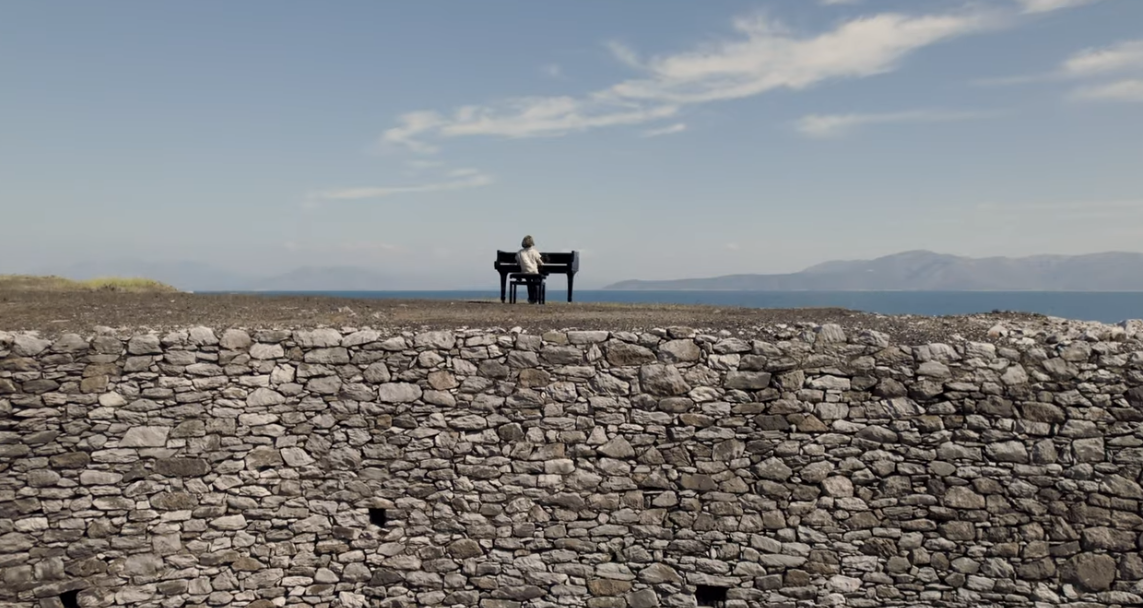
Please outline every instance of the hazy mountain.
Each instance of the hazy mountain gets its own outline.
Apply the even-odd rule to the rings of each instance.
[[[900,290],[923,291],[1143,291],[1143,254],[1115,252],[1075,256],[1047,255],[1018,258],[995,257],[987,258],[971,258],[924,251],[908,251],[871,260],[825,262],[792,274],[752,274],[730,275],[707,278],[654,281],[629,280],[606,286],[610,290],[706,290],[797,291],[885,291]]]
[[[276,276],[253,281],[244,289],[256,291],[381,291],[426,289],[434,282],[431,278],[387,273],[364,268],[343,266],[344,267],[304,267]]]
[[[34,274],[52,274],[78,280],[82,280],[109,276],[150,278],[168,284],[185,291],[232,290],[243,289],[243,285],[249,285],[254,279],[250,276],[221,269],[205,263],[187,261],[165,262],[152,262],[128,259],[87,261],[61,267],[46,268],[38,270]]]
[[[440,278],[415,275],[399,275],[358,267],[303,267],[281,274],[268,276],[234,272],[199,262],[153,262],[126,259],[82,262],[63,267],[37,269],[33,274],[53,274],[79,280],[108,276],[143,277],[160,281],[185,291],[363,291],[410,290],[440,288]],[[488,284],[493,285],[496,279],[494,273]]]

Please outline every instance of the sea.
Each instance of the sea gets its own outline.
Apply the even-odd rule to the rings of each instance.
[[[768,292],[738,291],[640,291],[578,290],[573,293],[576,302],[689,304],[762,308],[810,308],[835,307],[874,313],[937,316],[1007,311],[1030,312],[1071,319],[1116,323],[1123,320],[1143,318],[1143,292],[926,292],[904,291],[878,292],[874,291]],[[471,291],[336,291],[314,292],[258,292],[267,295],[320,295],[356,298],[435,299],[464,301],[499,300],[499,290],[475,290]],[[558,285],[548,289],[548,301],[565,301],[567,292]]]

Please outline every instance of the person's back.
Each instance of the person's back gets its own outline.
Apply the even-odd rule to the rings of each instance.
[[[516,253],[517,262],[520,266],[523,273],[535,274],[539,272],[539,268],[542,264],[542,259],[540,253],[535,249],[534,242],[531,236],[526,236],[522,243],[522,249]]]
[[[520,266],[522,273],[534,274],[538,274],[543,263],[541,255],[535,248],[534,239],[529,235],[523,239],[521,244],[522,248],[516,255],[517,262]],[[539,298],[538,284],[533,282],[529,282],[527,287],[528,291],[528,299],[529,303],[537,303]]]

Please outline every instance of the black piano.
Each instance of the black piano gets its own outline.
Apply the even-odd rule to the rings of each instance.
[[[541,252],[542,265],[539,270],[545,277],[552,274],[562,274],[567,276],[567,301],[572,302],[574,276],[579,270],[579,258],[577,250],[570,252],[557,252],[547,253]],[[509,274],[522,272],[520,266],[516,260],[516,251],[498,251],[494,267],[500,273],[500,293],[502,302],[506,301],[506,287]]]

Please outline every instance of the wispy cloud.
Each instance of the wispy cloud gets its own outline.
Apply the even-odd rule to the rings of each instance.
[[[661,128],[647,130],[643,132],[643,137],[655,137],[662,136],[684,132],[687,128],[686,123],[677,123]]]
[[[991,113],[978,112],[931,110],[917,110],[913,111],[890,113],[845,114],[823,115],[808,115],[800,119],[795,126],[804,135],[817,138],[839,137],[861,126],[877,124],[910,123],[934,123],[980,119],[991,116]]]
[[[442,181],[404,186],[365,187],[337,189],[311,193],[309,197],[310,201],[341,201],[385,198],[397,195],[408,194],[416,194],[471,189],[490,185],[494,183],[494,178],[475,169],[459,169],[447,173],[447,179]]]
[[[437,146],[429,141],[466,136],[495,136],[513,138],[556,136],[593,129],[647,123],[676,117],[686,106],[751,97],[779,89],[800,90],[829,81],[869,77],[897,70],[904,59],[922,48],[1006,25],[1004,12],[978,7],[953,13],[922,15],[886,13],[849,20],[828,31],[816,34],[799,34],[777,22],[761,16],[743,17],[732,22],[736,36],[681,52],[645,58],[621,43],[608,44],[611,54],[641,75],[580,96],[510,98],[497,104],[463,106],[447,114],[426,110],[401,115],[398,125],[382,134],[383,141],[419,152],[434,152]]]
[[[1106,84],[1079,88],[1072,92],[1072,99],[1090,101],[1117,102],[1128,102],[1143,103],[1143,79],[1128,79]]]
[[[541,71],[543,74],[551,78],[563,78],[563,71],[561,66],[557,64],[549,64],[542,66]]]
[[[1101,47],[1094,47],[1083,49],[1066,58],[1053,70],[1045,73],[978,80],[975,84],[987,86],[1003,86],[1028,84],[1040,82],[1064,82],[1128,72],[1143,72],[1143,40],[1128,40]]]
[[[1094,3],[1101,0],[1017,0],[1018,4],[1022,7],[1023,12],[1031,14],[1052,12],[1060,10],[1074,8]]]
[[[819,3],[826,6],[847,5],[854,5],[859,4],[862,0],[819,0]]]
[[[1143,40],[1134,40],[1121,42],[1105,47],[1084,49],[1064,61],[1060,69],[1060,74],[1075,77],[1085,77],[1134,70],[1143,70]]]
[[[739,251],[740,247],[737,243],[732,242],[724,244],[724,249],[731,251]]]

